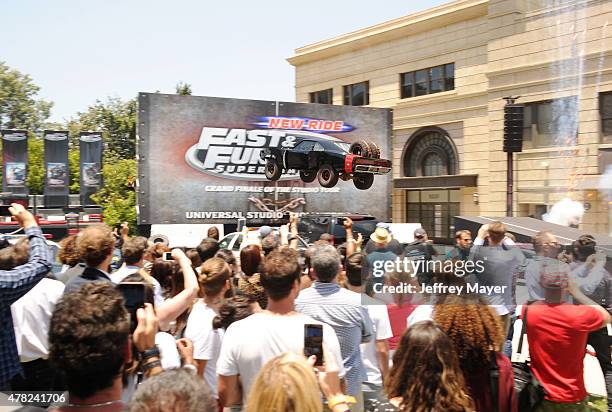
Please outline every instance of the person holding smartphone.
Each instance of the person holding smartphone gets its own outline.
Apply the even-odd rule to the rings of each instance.
[[[20,204],[13,203],[9,209],[10,213],[24,230],[29,242],[29,257],[28,262],[11,270],[0,271],[0,321],[3,326],[0,330],[0,380],[0,390],[10,390],[9,381],[16,375],[21,372],[21,368],[16,345],[10,305],[24,295],[38,283],[52,268],[51,256],[42,233],[33,215]]]
[[[264,262],[261,274],[261,282],[268,296],[268,308],[264,311],[255,313],[230,325],[225,332],[217,365],[219,400],[223,406],[247,405],[247,397],[259,371],[267,361],[278,355],[288,352],[303,354],[305,349],[305,325],[320,325],[322,329],[323,342],[339,368],[338,375],[343,378],[345,374],[338,339],[333,329],[328,325],[318,321],[309,316],[295,311],[294,306],[295,300],[300,290],[299,282],[301,271],[296,250],[287,248],[282,248],[271,252]],[[319,333],[313,331],[314,338]]]

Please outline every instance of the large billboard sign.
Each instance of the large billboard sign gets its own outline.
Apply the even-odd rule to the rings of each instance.
[[[265,162],[259,154],[267,148],[293,148],[300,139],[334,142],[341,146],[347,146],[357,140],[364,139],[376,143],[380,147],[381,157],[390,158],[391,110],[383,109],[298,103],[140,93],[139,98],[138,141],[138,216],[140,224],[183,223],[236,223],[237,218],[244,217],[254,223],[276,218],[287,212],[330,212],[371,214],[382,220],[389,220],[391,183],[389,174],[375,177],[373,186],[367,190],[358,190],[351,181],[340,181],[332,188],[321,187],[316,180],[311,183],[302,182],[297,170],[285,170],[278,181],[268,181],[264,174]]]

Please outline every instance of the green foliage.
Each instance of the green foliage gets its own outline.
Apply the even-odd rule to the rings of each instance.
[[[92,199],[103,207],[104,221],[111,226],[121,222],[127,221],[133,230],[136,226],[136,199],[135,192],[129,188],[128,182],[134,181],[137,175],[137,164],[135,159],[123,159],[110,163],[105,163],[102,170],[104,182],[103,187],[99,192],[92,196]]]
[[[29,158],[27,184],[30,190],[30,194],[43,194],[45,178],[44,151],[44,140],[40,138],[30,137],[28,140],[28,154]]]
[[[40,87],[36,86],[29,75],[23,74],[0,61],[0,128],[9,129],[23,129],[32,131],[41,129],[44,123],[50,114],[52,103],[37,97]]]
[[[72,146],[77,148],[79,132],[84,131],[97,131],[102,132],[104,143],[104,156],[110,161],[118,159],[135,159],[137,103],[135,98],[124,102],[119,98],[109,98],[104,102],[98,100],[84,112],[80,112],[68,121],[66,126],[70,132]]]
[[[191,86],[189,83],[180,82],[175,85],[176,94],[181,95],[192,95],[192,91]]]
[[[70,193],[74,194],[78,194],[80,191],[80,167],[79,163],[80,159],[80,153],[78,148],[70,148],[68,156],[69,158],[70,185],[69,187]]]

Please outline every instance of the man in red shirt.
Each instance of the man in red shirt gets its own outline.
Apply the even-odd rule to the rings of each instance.
[[[523,308],[523,319],[527,308],[527,322],[526,327],[532,370],[547,391],[545,400],[538,410],[543,411],[569,410],[574,411],[586,411],[586,391],[583,378],[583,364],[589,332],[605,327],[610,321],[610,316],[606,310],[584,295],[574,283],[568,280],[568,274],[553,271],[547,272],[545,268],[539,278],[546,299]],[[568,291],[579,305],[565,304]]]

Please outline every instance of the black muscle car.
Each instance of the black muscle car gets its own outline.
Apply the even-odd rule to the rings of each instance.
[[[328,140],[311,137],[300,137],[293,148],[267,148],[261,152],[261,158],[266,161],[265,170],[265,175],[268,180],[274,181],[279,179],[284,171],[291,169],[298,170],[301,180],[307,183],[313,182],[316,178],[322,187],[329,188],[335,186],[339,179],[346,180],[353,180],[355,187],[361,190],[366,190],[372,186],[375,174],[385,174],[391,170],[391,161],[386,159],[380,159],[380,149],[373,143],[361,140],[350,145],[344,142],[332,139]]]

